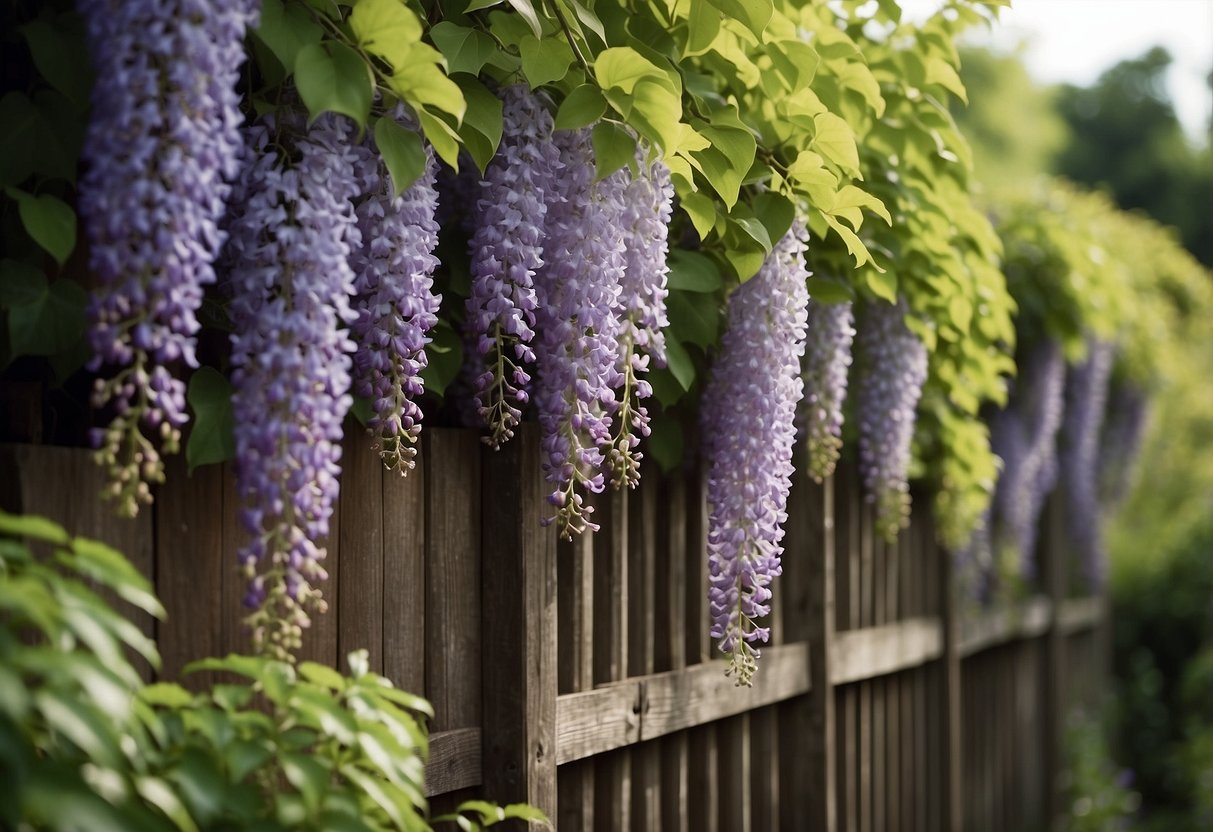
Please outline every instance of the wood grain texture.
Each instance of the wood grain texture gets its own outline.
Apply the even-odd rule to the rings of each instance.
[[[481,757],[481,732],[479,728],[463,728],[454,730],[435,732],[429,736],[430,759],[426,771],[425,794],[431,796],[480,785],[482,780]]]
[[[338,650],[342,658],[355,650],[364,649],[368,651],[371,669],[378,673],[383,671],[384,571],[383,518],[383,468],[370,436],[363,431],[348,431],[343,445],[341,491],[338,506],[341,527],[334,537],[338,542],[341,575],[334,614],[339,619]]]
[[[942,653],[942,628],[939,620],[926,618],[904,619],[897,623],[836,633],[831,644],[829,675],[832,684],[840,685],[894,673],[939,658]]]
[[[422,442],[415,466],[405,477],[386,471],[382,476],[383,570],[383,655],[384,673],[400,688],[418,692],[425,691],[426,669],[426,541],[428,534],[426,523],[426,507],[428,451]],[[478,590],[479,577],[473,576],[471,591]]]

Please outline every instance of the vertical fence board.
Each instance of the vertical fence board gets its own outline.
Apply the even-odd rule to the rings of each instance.
[[[752,797],[751,792],[749,728],[750,714],[744,713],[716,723],[719,752],[719,797],[721,829],[730,832],[749,832],[753,828],[751,822]]]
[[[428,451],[422,443],[415,466],[405,477],[388,471],[381,475],[384,567],[383,578],[383,658],[384,674],[402,689],[417,692],[425,690],[426,670],[426,542],[429,532],[426,526],[426,506]],[[479,592],[479,575],[472,575],[470,586],[463,587],[463,591]]]
[[[657,566],[656,559],[657,490],[659,471],[647,470],[641,485],[627,495],[629,503],[628,524],[628,591],[627,598],[628,638],[627,667],[629,676],[644,676],[654,671]],[[644,829],[660,827],[661,758],[658,742],[645,742],[636,747],[631,754],[632,813],[630,828]]]
[[[709,515],[706,493],[706,479],[702,470],[697,469],[688,475],[686,514],[687,523],[686,554],[687,593],[686,598],[686,626],[687,664],[696,664],[711,660],[716,646],[709,635],[709,613],[707,601],[708,574],[706,557]],[[714,832],[722,828],[716,805],[719,795],[718,782],[718,752],[715,726],[707,725],[688,731],[688,747],[689,763],[688,780],[692,797],[687,803],[691,829]]]
[[[341,519],[339,533],[331,537],[339,542],[341,578],[338,588],[336,615],[339,624],[338,649],[342,658],[353,650],[368,649],[371,669],[380,673],[383,668],[383,593],[384,573],[383,550],[383,467],[370,437],[364,431],[350,430],[343,445],[341,492],[338,504]]]
[[[659,622],[654,651],[655,669],[661,671],[683,669],[686,665],[686,594],[688,590],[687,573],[687,481],[679,472],[661,478],[659,497],[660,515],[663,521],[658,523],[657,570],[656,578]],[[689,764],[687,732],[681,730],[661,740],[661,829],[667,832],[689,832]]]
[[[601,528],[594,535],[594,682],[599,683],[617,681],[625,677],[628,669],[629,623],[628,592],[629,494],[612,490],[596,500],[596,518]],[[629,829],[631,814],[631,755],[625,750],[603,756],[595,768],[595,829],[612,832]]]
[[[589,690],[593,687],[593,538],[588,534],[569,542],[561,541],[558,550],[558,616],[559,688],[561,693]],[[557,829],[591,829],[594,825],[594,761],[590,759],[567,764],[560,769],[558,781],[559,791]]]
[[[539,527],[538,518],[547,516],[546,487],[539,464],[541,452],[537,427],[525,423],[500,451],[482,451],[482,542],[485,548],[481,561],[482,613],[482,762],[485,797],[501,802],[528,802],[556,818],[556,772],[555,721],[557,687],[556,588],[556,541],[553,529]]]

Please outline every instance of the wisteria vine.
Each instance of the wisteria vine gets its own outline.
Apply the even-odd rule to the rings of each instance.
[[[819,483],[833,474],[842,446],[843,408],[847,391],[847,374],[852,361],[852,346],[855,333],[852,303],[825,304],[810,299],[808,311],[808,332],[803,363],[804,397],[800,412],[807,439],[810,475]]]
[[[1087,358],[1068,374],[1065,392],[1065,412],[1059,441],[1061,482],[1066,498],[1066,527],[1070,542],[1079,557],[1085,578],[1091,587],[1098,587],[1103,581],[1104,563],[1098,485],[1098,453],[1114,350],[1110,343],[1092,337],[1087,342]]]
[[[343,328],[356,318],[349,305],[356,278],[349,261],[362,242],[352,200],[360,194],[354,124],[328,113],[306,128],[303,114],[264,118],[247,130],[249,160],[233,196],[226,287],[230,295],[237,486],[245,507],[240,515],[252,539],[239,552],[249,587],[245,603],[253,609],[248,621],[257,650],[288,659],[299,646],[311,612],[326,609],[317,584],[326,579],[323,546],[339,486],[342,422],[352,402],[349,394],[352,344]]]
[[[98,457],[112,483],[104,494],[117,501],[120,513],[132,517],[152,499],[149,484],[164,481],[162,453],[176,453],[187,417],[184,382],[169,369],[174,362],[196,367],[195,339],[204,286],[215,281],[213,263],[223,242],[219,226],[231,181],[238,171],[240,110],[236,84],[244,57],[244,34],[257,20],[256,0],[180,0],[109,2],[82,0],[79,5],[98,82],[93,89],[92,112],[82,153],[86,166],[81,182],[79,205],[89,241],[90,269],[100,283],[89,304],[91,369],[107,373],[95,381],[92,406],[114,413],[109,425],[93,433]]]
[[[771,581],[781,573],[782,538],[793,467],[796,408],[803,388],[799,365],[805,347],[808,296],[804,255],[808,234],[798,222],[774,248],[755,277],[735,290],[729,298],[727,325],[703,400],[703,444],[709,467],[707,489],[710,512],[708,542],[711,635],[729,658],[728,672],[738,685],[750,685],[761,652],[754,644],[768,641],[770,631],[756,622],[770,613]]]
[[[902,527],[908,523],[910,504],[908,473],[917,408],[928,369],[927,349],[922,342],[906,325],[907,306],[903,298],[894,304],[877,301],[869,303],[862,310],[856,340],[858,376],[854,383],[856,390],[860,464],[868,500],[876,504],[876,528],[887,540],[894,540]]]

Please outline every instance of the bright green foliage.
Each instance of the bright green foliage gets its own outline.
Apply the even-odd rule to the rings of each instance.
[[[0,827],[14,828],[114,830],[429,830],[432,822],[457,822],[462,829],[480,829],[511,818],[546,819],[526,805],[501,807],[469,800],[454,815],[428,820],[424,789],[429,703],[369,671],[366,651],[351,653],[348,677],[317,663],[289,664],[248,656],[201,660],[186,670],[221,671],[228,680],[197,694],[173,683],[143,684],[127,656],[132,651],[157,668],[159,659],[155,644],[96,592],[97,585],[158,618],[165,613],[146,582],[121,554],[95,541],[72,537],[44,518],[0,515]]]

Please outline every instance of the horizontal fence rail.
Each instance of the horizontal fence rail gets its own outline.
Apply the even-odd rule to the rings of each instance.
[[[362,435],[346,440],[341,494],[328,543],[329,609],[305,636],[304,658],[339,667],[350,650],[368,648],[373,669],[433,702],[427,789],[438,812],[474,795],[503,802],[528,801],[548,811],[560,830],[949,830],[1029,830],[1047,828],[1054,812],[1065,709],[1094,695],[1103,661],[1104,598],[1067,598],[1056,499],[1044,522],[1037,593],[1005,609],[970,610],[955,597],[950,560],[935,543],[926,494],[916,495],[913,521],[893,545],[879,538],[852,465],[819,486],[797,472],[788,507],[783,576],[773,584],[772,642],[763,648],[753,688],[735,688],[707,633],[706,494],[698,471],[666,475],[646,469],[639,489],[595,498],[599,533],[565,544],[537,522],[546,512],[537,431],[529,424],[499,453],[486,449],[474,432],[427,427],[417,467],[406,479],[384,471]],[[170,613],[167,622],[135,619],[160,645],[166,679],[197,657],[246,650],[236,552],[242,541],[231,467],[214,465],[188,474],[178,459],[152,508],[133,521],[115,519],[96,498],[103,478],[80,449],[0,445],[0,507],[48,516],[123,550],[152,581]]]

